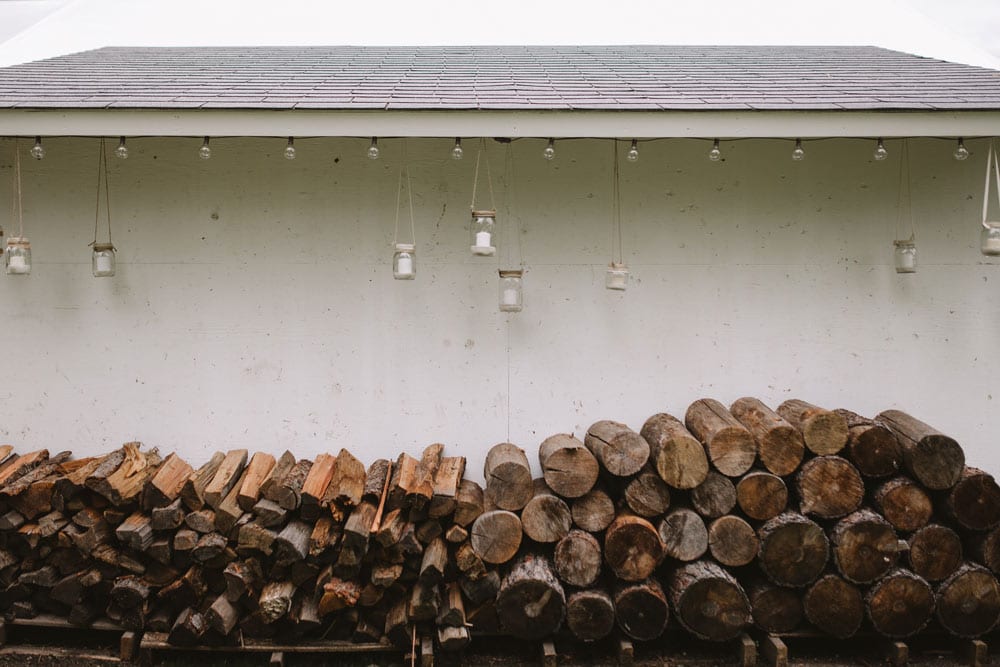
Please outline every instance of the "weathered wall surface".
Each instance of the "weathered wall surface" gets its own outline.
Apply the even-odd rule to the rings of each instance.
[[[893,273],[891,250],[897,203],[899,144],[891,141],[889,161],[873,162],[870,141],[832,140],[807,143],[807,160],[793,163],[789,141],[724,141],[725,162],[709,163],[705,141],[665,140],[643,144],[639,163],[621,163],[625,256],[635,281],[625,294],[602,288],[610,241],[610,149],[607,141],[562,141],[555,161],[541,160],[542,141],[515,141],[513,214],[520,218],[526,307],[519,315],[497,310],[497,260],[469,255],[468,212],[475,142],[466,141],[466,160],[452,161],[447,140],[409,141],[417,221],[418,279],[394,282],[390,266],[399,141],[382,140],[383,158],[372,163],[361,140],[299,139],[297,160],[282,160],[283,140],[215,139],[211,161],[197,160],[198,140],[135,138],[127,162],[110,158],[115,242],[120,250],[118,274],[113,280],[90,277],[98,143],[92,139],[47,139],[48,158],[24,163],[25,224],[35,252],[29,278],[0,277],[4,361],[0,384],[0,438],[24,450],[41,447],[92,454],[134,438],[199,462],[215,449],[239,446],[309,455],[345,446],[367,461],[439,441],[469,457],[470,474],[480,476],[486,449],[506,438],[526,448],[534,466],[537,443],[555,431],[584,432],[594,420],[613,417],[637,428],[655,411],[682,415],[693,399],[708,395],[727,402],[751,393],[774,405],[791,396],[869,414],[891,407],[906,409],[960,439],[974,464],[1000,473],[1000,265],[978,252],[978,222],[986,144],[970,140],[973,156],[962,164],[951,159],[951,143],[933,140],[912,141],[913,190],[921,270],[907,277]],[[503,147],[490,141],[490,154],[504,224]],[[0,183],[10,183],[12,141],[0,141]],[[8,211],[9,189],[3,186],[0,210]]]

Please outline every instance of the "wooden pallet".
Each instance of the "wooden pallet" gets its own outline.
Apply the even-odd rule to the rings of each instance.
[[[814,631],[798,631],[789,633],[775,634],[764,634],[760,640],[760,651],[763,664],[769,667],[789,667],[789,643],[813,640],[831,641],[831,637]],[[950,637],[939,636],[930,638],[941,648],[938,652],[955,654],[956,660],[970,667],[983,667],[989,663],[987,642],[981,639],[967,640]],[[850,638],[852,642],[863,640],[873,647],[873,652],[879,647],[884,661],[893,667],[904,667],[910,664],[911,642],[886,638],[878,635],[859,635]],[[929,639],[926,635],[913,639],[923,644]]]
[[[96,620],[87,627],[74,626],[64,619],[53,615],[42,614],[32,618],[16,618],[9,620],[0,619],[0,646],[5,652],[23,655],[34,655],[57,656],[62,652],[70,651],[74,655],[83,655],[80,649],[75,647],[46,644],[41,645],[29,644],[8,643],[8,639],[16,639],[16,628],[34,628],[68,630],[76,632],[87,631],[96,631],[113,636],[117,634],[117,642],[119,649],[117,657],[103,653],[93,652],[88,657],[95,660],[105,660],[123,662],[131,661],[136,657],[138,648],[138,638],[137,633],[129,631],[105,619]],[[45,639],[59,638],[59,633],[49,633]]]

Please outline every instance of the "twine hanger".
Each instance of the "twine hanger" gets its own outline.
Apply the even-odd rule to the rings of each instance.
[[[405,138],[403,139],[402,160],[400,166],[398,180],[395,213],[395,218],[394,245],[398,245],[399,227],[399,214],[401,194],[403,188],[404,174],[405,174],[406,189],[408,194],[411,236],[410,237],[413,244],[415,247],[415,229],[411,182],[407,154],[407,142]]]
[[[24,239],[23,220],[22,191],[21,166],[20,155],[18,143],[18,138],[15,138],[15,165],[13,181],[12,210],[11,220],[18,222],[18,237]]]
[[[909,219],[910,235],[908,240],[911,242],[915,241],[915,228],[910,190],[910,181],[908,151],[908,139],[903,139],[901,155],[899,183],[899,196],[897,209],[896,240],[904,240],[902,236],[903,220],[904,216],[903,209],[905,203],[906,209]],[[904,201],[904,191],[905,193],[905,202]]]
[[[996,151],[992,139],[989,148],[986,169],[983,201],[982,224],[984,228],[991,229],[991,226],[987,223],[988,217],[988,208],[990,189],[990,169],[993,165],[996,181],[997,200],[1000,204],[1000,155]]]
[[[104,245],[109,246],[110,250],[115,251],[111,237],[111,220],[109,190],[109,182],[105,139],[102,137],[100,141],[100,150],[98,164],[97,196],[95,210],[95,216],[94,239],[89,245],[96,248]],[[107,220],[108,240],[106,244],[98,243],[98,235],[102,180],[102,174],[104,187],[106,216]]]
[[[476,199],[480,165],[480,161],[486,151],[486,142],[485,138],[480,138],[480,147],[477,153],[471,204],[470,209],[476,212]],[[488,154],[486,154],[485,159],[488,184],[491,206],[491,210],[496,211],[496,206]]]
[[[507,226],[513,236],[513,243],[504,242],[507,262],[507,266],[513,266],[511,246],[516,244],[517,266],[523,266],[523,259],[521,251],[520,226],[520,219],[511,212],[514,207],[514,177],[513,150],[512,141],[505,144],[505,161],[504,165],[506,193],[505,199],[506,207],[505,211],[507,220]]]
[[[611,260],[612,266],[616,265],[620,266],[624,264],[623,259],[622,229],[621,220],[620,185],[620,169],[618,151],[618,139],[613,139],[613,153],[612,215],[611,244]],[[615,244],[617,235],[618,259],[617,264],[615,261]]]

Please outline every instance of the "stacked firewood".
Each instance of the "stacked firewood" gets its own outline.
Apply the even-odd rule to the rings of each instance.
[[[553,435],[538,448],[541,477],[534,480],[525,450],[507,442],[494,446],[486,457],[483,486],[464,478],[465,458],[446,456],[442,444],[366,466],[345,449],[307,459],[236,450],[216,453],[196,470],[174,453],[164,457],[133,442],[107,455],[76,460],[42,450],[17,456],[9,446],[0,448],[0,611],[9,616],[57,615],[83,627],[104,616],[128,629],[162,631],[180,645],[238,643],[242,637],[290,639],[309,636],[364,642],[385,640],[408,649],[416,636],[432,635],[448,651],[468,646],[472,633],[505,633],[530,640],[565,630],[586,642],[618,631],[636,640],[653,640],[673,622],[699,639],[728,641],[751,625],[779,634],[807,625],[839,637],[849,637],[865,625],[886,637],[908,637],[931,623],[958,637],[974,637],[989,631],[1000,618],[1000,489],[990,475],[967,466],[957,442],[902,412],[889,410],[872,419],[791,400],[773,410],[748,397],[727,407],[711,399],[698,399],[681,419],[657,413],[637,432],[616,421],[597,421],[580,440],[569,434]]]

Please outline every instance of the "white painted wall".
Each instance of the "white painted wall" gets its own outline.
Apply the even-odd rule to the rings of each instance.
[[[496,310],[496,260],[470,257],[467,221],[474,152],[471,140],[463,162],[449,160],[450,140],[410,140],[420,269],[416,282],[393,281],[390,264],[399,141],[383,140],[383,160],[368,161],[362,140],[299,139],[296,161],[282,160],[283,139],[216,139],[211,161],[197,160],[198,139],[137,139],[124,163],[111,157],[114,240],[120,250],[118,276],[109,280],[89,277],[98,143],[93,139],[47,139],[48,158],[24,163],[26,231],[32,240],[35,266],[29,278],[0,277],[4,370],[0,384],[0,437],[23,450],[41,447],[95,454],[134,438],[201,463],[215,449],[240,446],[309,456],[346,446],[366,461],[444,441],[448,453],[468,455],[470,475],[480,476],[486,449],[509,438],[533,455],[541,439],[560,430],[580,434],[595,420],[612,417],[638,428],[649,415],[664,410],[679,416],[699,396],[727,402],[752,393],[774,406],[790,396],[870,414],[893,406],[905,409],[961,440],[972,463],[999,472],[1000,264],[978,254],[978,238],[985,142],[969,141],[973,156],[962,164],[951,159],[951,142],[915,139],[911,147],[920,271],[911,277],[894,274],[891,258],[900,144],[884,164],[871,160],[871,142],[840,139],[807,143],[807,160],[791,162],[789,141],[749,140],[723,144],[726,161],[710,163],[705,141],[665,140],[643,144],[639,163],[622,162],[625,251],[635,282],[625,294],[603,289],[603,271],[609,258],[610,152],[607,141],[560,141],[555,162],[542,161],[540,139],[515,142],[515,212],[521,217],[526,310],[509,316]],[[10,183],[12,141],[0,141],[0,183]],[[494,173],[502,172],[502,146],[489,142]],[[0,189],[0,212],[9,210],[7,185]]]

